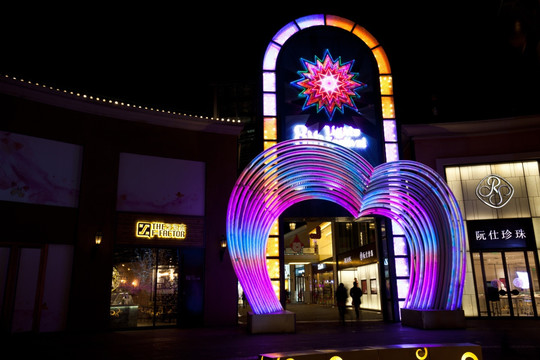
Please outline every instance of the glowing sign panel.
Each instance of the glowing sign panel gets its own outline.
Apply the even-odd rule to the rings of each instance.
[[[354,149],[366,149],[368,144],[366,138],[362,136],[362,132],[359,129],[346,125],[342,127],[338,126],[324,126],[320,132],[317,130],[309,130],[307,126],[303,125],[296,125],[293,129],[293,139],[315,139],[324,140],[339,144],[347,148]]]
[[[297,73],[303,77],[291,83],[302,91],[298,96],[305,97],[304,110],[315,105],[317,112],[324,110],[331,121],[336,110],[344,113],[344,107],[348,107],[355,111],[358,111],[353,99],[359,96],[355,91],[367,85],[355,79],[358,74],[350,71],[354,61],[350,61],[345,63],[341,63],[341,56],[336,61],[331,57],[329,50],[326,50],[322,60],[315,56],[315,62],[301,59],[304,70]]]
[[[156,237],[158,238],[173,239],[186,239],[186,225],[184,224],[169,223],[157,222],[151,222],[141,221],[136,223],[136,237],[143,238],[148,238],[148,239]]]
[[[515,218],[511,219],[500,219],[478,220],[471,220],[467,222],[467,227],[469,239],[469,244],[472,250],[521,248],[534,248],[535,239],[533,226],[530,218]]]

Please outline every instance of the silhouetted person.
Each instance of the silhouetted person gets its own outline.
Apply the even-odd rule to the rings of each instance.
[[[345,322],[346,302],[348,297],[348,293],[343,283],[340,283],[335,293],[337,306],[339,312],[340,320],[343,324]]]
[[[356,315],[356,319],[358,320],[360,315],[360,311],[359,309],[361,302],[361,297],[363,294],[362,290],[358,287],[358,283],[356,280],[353,284],[353,288],[351,288],[350,293],[350,295],[352,299],[352,304],[355,310]]]

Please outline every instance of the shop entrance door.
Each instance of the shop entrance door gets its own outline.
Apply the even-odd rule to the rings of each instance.
[[[114,259],[110,314],[110,324],[113,328],[151,327],[177,324],[179,299],[178,295],[179,285],[179,258],[178,249],[135,248],[127,247],[122,247],[115,250]]]
[[[502,317],[535,317],[539,315],[537,310],[539,285],[533,251],[506,251],[502,252],[487,252],[473,253],[473,259],[477,291],[477,298],[480,316]]]

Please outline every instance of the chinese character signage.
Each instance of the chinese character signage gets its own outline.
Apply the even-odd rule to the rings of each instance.
[[[470,250],[499,249],[524,248],[533,248],[535,243],[532,222],[530,218],[518,218],[516,219],[477,220],[467,222],[467,230],[469,241]]]
[[[378,255],[377,255],[375,243],[370,243],[358,249],[348,251],[342,254],[338,255],[338,261],[340,268],[356,267],[359,266],[378,262]]]

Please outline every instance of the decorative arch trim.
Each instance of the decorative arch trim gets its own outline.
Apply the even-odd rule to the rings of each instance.
[[[272,39],[267,48],[263,60],[263,104],[264,126],[264,145],[265,149],[277,143],[277,121],[276,68],[278,57],[282,47],[290,37],[300,31],[316,26],[328,26],[340,28],[357,36],[371,51],[377,63],[379,74],[379,81],[381,92],[381,104],[384,132],[384,145],[386,161],[393,161],[399,159],[397,140],[393,87],[393,83],[390,65],[386,54],[383,48],[372,34],[363,27],[348,19],[333,15],[325,14],[314,14],[299,18],[289,23],[279,30]]]

